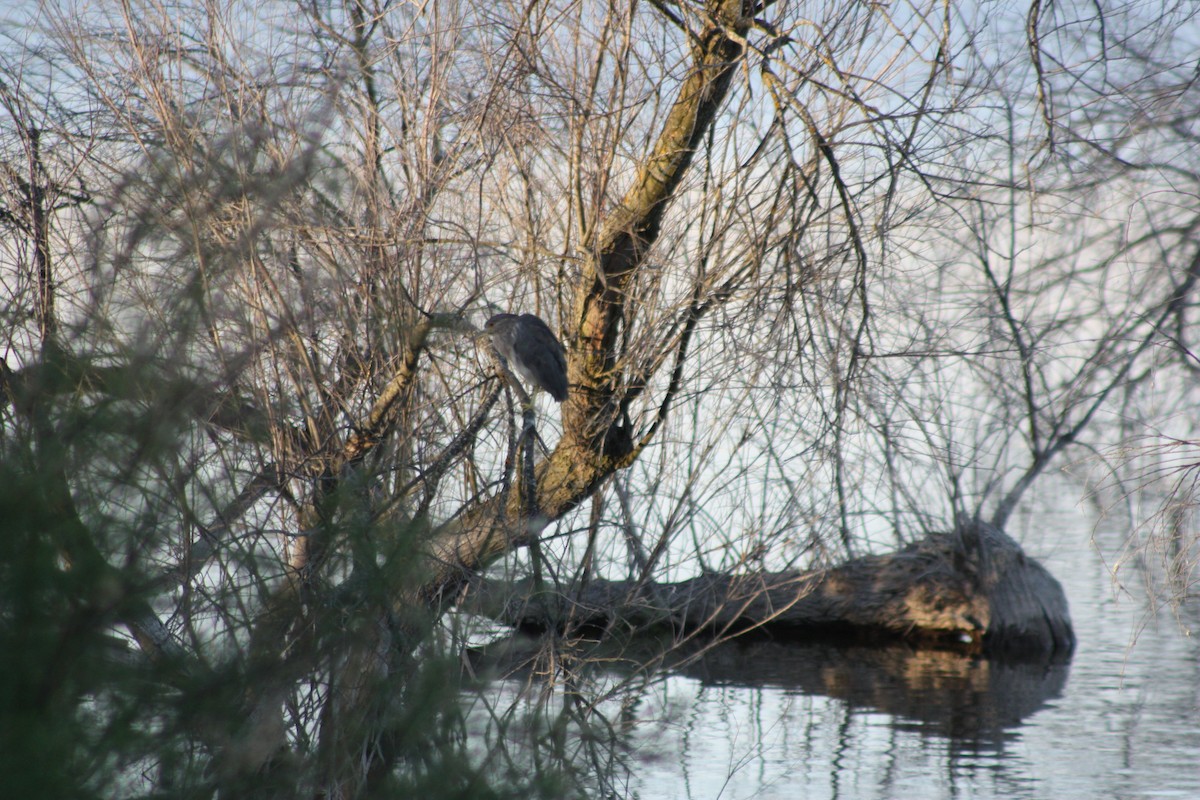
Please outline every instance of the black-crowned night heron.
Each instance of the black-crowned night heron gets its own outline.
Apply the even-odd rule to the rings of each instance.
[[[490,334],[494,349],[502,358],[507,366],[535,388],[545,389],[558,403],[566,400],[568,387],[565,350],[549,327],[535,315],[502,313],[493,316],[485,322],[484,330]]]

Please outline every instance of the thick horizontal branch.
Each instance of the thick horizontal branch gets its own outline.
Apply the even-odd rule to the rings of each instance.
[[[975,523],[955,533],[932,535],[897,552],[861,557],[830,569],[807,573],[708,574],[673,584],[641,584],[631,581],[594,581],[582,588],[533,594],[531,584],[481,580],[459,608],[486,615],[513,626],[543,630],[583,627],[610,629],[614,626],[648,628],[667,626],[686,631],[701,629],[729,635],[756,630],[778,636],[854,635],[869,639],[900,639],[996,652],[1070,653],[1075,644],[1067,604],[1060,584],[1002,531],[984,523]]]

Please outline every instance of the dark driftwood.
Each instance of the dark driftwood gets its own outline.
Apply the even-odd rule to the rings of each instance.
[[[775,636],[846,634],[864,638],[901,639],[992,653],[1069,654],[1075,645],[1065,596],[1058,581],[999,529],[983,523],[973,523],[953,533],[932,535],[893,553],[860,557],[837,567],[810,573],[707,574],[675,584],[642,584],[630,581],[594,581],[564,592],[534,592],[530,582],[480,581],[460,606],[465,610],[482,613],[507,624],[534,630],[625,626],[639,629],[669,626],[677,630],[705,630],[717,633],[741,633],[756,629]]]

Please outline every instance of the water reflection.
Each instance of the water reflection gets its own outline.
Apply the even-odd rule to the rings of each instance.
[[[1039,798],[1044,794],[1021,749],[1021,729],[1035,713],[1052,706],[1065,690],[1069,668],[1064,664],[1003,662],[944,652],[916,651],[903,646],[879,647],[759,642],[729,642],[675,668],[670,679],[645,693],[637,713],[643,724],[635,737],[635,798],[841,798],[918,796],[924,798],[991,797]]]
[[[1135,593],[1114,592],[1108,569],[1128,532],[1092,531],[1093,522],[1071,508],[1035,508],[1019,538],[1065,585],[1079,642],[1070,664],[1002,661],[911,649],[737,640],[703,652],[677,653],[664,670],[649,675],[635,666],[653,662],[657,652],[634,652],[631,642],[583,661],[601,666],[600,690],[583,695],[609,697],[598,706],[622,741],[623,764],[631,770],[607,796],[648,800],[751,798],[757,800],[918,797],[927,800],[994,798],[1036,800],[1134,800],[1151,797],[1200,798],[1200,636],[1191,635],[1200,607],[1155,608]],[[526,702],[537,711],[546,706],[516,699],[524,691],[545,685],[546,668],[513,668],[521,659],[502,659],[498,674],[515,678],[495,685],[506,703]]]
[[[1018,663],[998,661],[939,651],[917,651],[904,646],[866,647],[735,641],[717,647],[676,669],[676,673],[709,685],[751,688],[770,688],[842,700],[850,711],[881,712],[895,718],[894,724],[927,736],[943,737],[961,751],[995,750],[1003,746],[1023,720],[1062,694],[1068,675],[1067,663]]]
[[[1189,634],[1199,607],[1156,609],[1135,592],[1115,592],[1108,570],[1127,532],[1093,530],[1093,520],[1051,500],[1027,515],[1028,528],[1018,533],[1026,549],[1058,576],[1067,591],[1079,644],[1070,665],[989,661],[944,653],[755,642],[729,644],[678,668],[668,679],[643,691],[637,711],[640,727],[634,738],[635,771],[629,795],[645,800],[661,798],[921,798],[927,800],[975,798],[1080,799],[1200,798],[1200,637]]]

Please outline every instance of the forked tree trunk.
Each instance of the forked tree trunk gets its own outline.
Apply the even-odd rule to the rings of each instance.
[[[623,427],[621,409],[626,401],[623,371],[619,368],[621,332],[627,318],[628,288],[660,232],[662,217],[726,97],[752,16],[753,6],[744,0],[707,0],[707,22],[692,42],[692,65],[649,153],[619,207],[593,226],[595,243],[576,286],[568,349],[569,398],[562,404],[563,436],[553,452],[537,469],[536,513],[524,514],[518,496],[496,497],[477,506],[438,531],[430,545],[434,572],[424,591],[426,597],[439,597],[509,550],[529,544],[548,520],[560,518],[589,497],[604,480],[633,461],[646,443],[634,441],[632,432]]]

